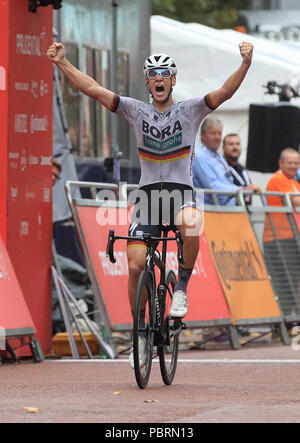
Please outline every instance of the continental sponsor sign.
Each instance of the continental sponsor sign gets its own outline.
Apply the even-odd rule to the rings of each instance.
[[[261,257],[258,257],[256,250],[256,246],[253,242],[245,241],[240,245],[238,249],[230,249],[230,246],[224,241],[222,241],[219,247],[214,240],[211,243],[211,249],[213,257],[225,286],[231,291],[231,282],[246,282],[263,281],[268,279],[265,268]]]
[[[209,246],[210,252],[224,292],[228,302],[232,316],[234,321],[245,319],[258,319],[277,317],[281,316],[280,310],[276,301],[261,252],[247,215],[246,213],[215,213],[205,211],[205,233]]]

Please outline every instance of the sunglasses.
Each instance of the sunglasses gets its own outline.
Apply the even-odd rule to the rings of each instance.
[[[159,74],[164,78],[171,78],[172,74],[170,70],[166,68],[162,68],[162,69],[157,68],[155,69],[150,69],[147,74],[149,79],[156,79]]]

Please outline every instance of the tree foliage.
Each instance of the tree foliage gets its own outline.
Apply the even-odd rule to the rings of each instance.
[[[152,0],[152,15],[162,15],[183,22],[195,22],[216,28],[232,28],[239,24],[238,14],[238,10],[243,9],[247,9],[249,2],[248,0]]]

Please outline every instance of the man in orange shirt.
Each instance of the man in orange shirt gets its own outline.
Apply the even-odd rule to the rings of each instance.
[[[266,215],[264,238],[264,253],[265,261],[282,308],[284,315],[293,317],[293,315],[300,316],[300,287],[299,283],[300,269],[300,251],[289,218],[292,216],[285,213],[271,212]],[[286,193],[300,193],[300,185],[296,179],[297,171],[300,165],[300,156],[298,152],[291,148],[286,148],[281,153],[279,159],[279,169],[270,179],[266,187],[266,191]],[[269,206],[283,206],[282,197],[272,196],[267,196],[267,201]],[[292,196],[292,202],[294,206],[300,206],[300,196]]]
[[[269,180],[266,189],[266,191],[286,193],[300,193],[300,183],[295,179],[300,163],[300,154],[295,150],[291,148],[286,148],[281,153],[279,159],[279,169]],[[276,231],[277,237],[281,239],[294,237],[287,215],[282,213],[272,213],[272,220]],[[282,196],[267,196],[267,201],[269,206],[283,206]],[[264,237],[264,241],[274,241],[274,236],[267,219],[266,222]],[[300,206],[300,197],[296,196],[292,197],[293,206]]]
[[[279,160],[279,169],[270,179],[267,185],[266,191],[275,191],[285,193],[291,192],[294,193],[300,193],[300,184],[295,178],[297,175],[298,168],[300,167],[300,154],[295,150],[291,148],[286,148],[281,152]],[[268,200],[269,205],[276,206],[282,206],[282,203],[277,203],[282,200],[277,197],[269,197]],[[293,202],[294,206],[300,206],[300,197],[296,196],[297,197],[293,197]]]

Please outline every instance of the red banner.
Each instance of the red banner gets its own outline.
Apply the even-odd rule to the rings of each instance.
[[[231,319],[231,314],[213,263],[205,235],[200,236],[200,246],[199,251],[188,287],[187,295],[188,297],[188,313],[183,320],[188,321],[198,322],[196,321],[206,322],[218,320]],[[174,270],[177,276],[178,271],[177,262],[177,247],[175,242],[170,242],[168,246],[169,252],[167,254],[168,258],[167,263],[167,267]]]
[[[9,49],[8,38],[9,34],[8,29],[8,24],[9,8],[8,2],[2,2],[0,8],[0,27],[1,31],[0,46],[0,236],[6,241],[7,217],[7,201],[6,197],[7,193],[7,129],[8,107],[8,89],[7,85],[8,79],[8,57]]]
[[[115,257],[117,261],[114,265],[106,256],[106,249],[109,229],[113,226],[102,226],[97,223],[97,216],[99,217],[99,208],[93,207],[77,206],[77,211],[84,238],[98,283],[112,324],[116,325],[131,324],[132,320],[127,293],[128,267],[127,263],[126,240],[118,240],[115,244]],[[185,321],[197,322],[230,319],[231,315],[210,254],[206,239],[202,236],[200,249],[188,289],[188,305],[189,309]],[[127,209],[116,209],[115,230],[115,235],[128,235]],[[175,242],[168,242],[167,269],[173,269],[177,274],[177,248]]]
[[[52,226],[52,86],[53,73],[52,68],[46,56],[47,48],[52,41],[52,7],[38,8],[37,13],[29,13],[27,0],[8,0],[0,3],[1,31],[1,51],[9,51],[9,60],[6,68],[7,72],[6,78],[7,106],[1,110],[1,135],[7,133],[7,141],[2,141],[5,145],[6,158],[0,166],[1,183],[5,180],[3,187],[1,186],[1,201],[7,209],[7,214],[0,208],[2,216],[1,230],[23,293],[37,327],[37,336],[40,340],[45,353],[50,352],[52,328],[50,281]],[[3,82],[0,78],[0,88]],[[4,225],[8,221],[6,230]],[[3,15],[3,11],[8,13]]]
[[[132,318],[127,293],[128,267],[126,249],[126,240],[118,240],[114,246],[116,263],[112,264],[106,256],[106,250],[109,230],[114,228],[110,225],[100,226],[97,222],[98,207],[92,207],[78,206],[77,211],[84,238],[101,292],[105,304],[112,324],[113,325],[132,324]],[[116,209],[119,218],[116,220],[115,235],[128,236],[127,209]],[[120,216],[124,222],[119,224]]]
[[[8,336],[10,330],[17,330],[20,332],[23,330],[30,329],[34,331],[34,324],[31,316],[25,301],[19,284],[6,249],[1,238],[0,239],[0,328],[5,330]]]

